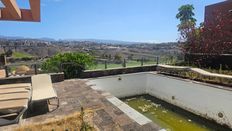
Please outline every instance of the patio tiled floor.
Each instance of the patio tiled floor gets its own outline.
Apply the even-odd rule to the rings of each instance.
[[[85,80],[80,80],[76,79],[74,80],[67,80],[59,83],[55,83],[54,86],[57,92],[58,96],[60,100],[60,107],[56,110],[54,112],[50,112],[46,114],[36,116],[22,120],[20,124],[37,123],[43,122],[45,120],[49,119],[53,119],[57,117],[64,116],[75,112],[80,111],[81,106],[85,108],[85,109],[89,109],[94,110],[94,114],[93,121],[97,129],[103,131],[112,131],[116,130],[116,131],[120,130],[131,131],[152,131],[159,130],[159,127],[153,123],[149,123],[145,125],[141,126],[139,124],[132,120],[119,109],[113,105],[100,93],[94,90],[87,85]],[[11,128],[19,126],[17,125],[11,125],[13,126],[9,126],[0,128],[0,130],[3,129],[13,129]]]

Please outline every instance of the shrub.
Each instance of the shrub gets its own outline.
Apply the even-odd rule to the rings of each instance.
[[[80,75],[85,69],[90,67],[94,65],[93,58],[93,57],[87,54],[83,53],[65,53],[63,54],[58,54],[54,56],[53,57],[48,59],[43,63],[41,68],[43,71],[50,72],[56,72],[63,71],[65,76],[65,78],[75,78],[80,76]]]

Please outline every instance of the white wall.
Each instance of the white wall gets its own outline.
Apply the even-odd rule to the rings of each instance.
[[[112,77],[104,77],[90,80],[89,84],[93,84],[92,88],[99,90],[99,89],[102,90],[109,92],[113,95],[120,98],[129,96],[133,96],[143,94],[145,94],[146,84],[146,74],[143,75],[139,74],[135,74],[131,75],[120,75]],[[118,80],[120,76],[121,80]]]
[[[146,93],[180,107],[194,113],[208,118],[213,119],[219,123],[226,124],[232,128],[232,91],[227,90],[214,87],[204,84],[199,84],[189,81],[167,77],[165,76],[149,73],[136,73],[138,74],[119,75],[122,79],[120,82],[118,79],[119,76],[106,77],[90,80],[89,84],[95,84],[97,85],[92,87],[95,89],[100,89],[109,92],[117,97],[122,97],[138,95]],[[223,118],[219,118],[218,114],[220,111],[223,115]],[[172,97],[176,97],[173,101]]]
[[[190,81],[189,82],[187,81],[170,78],[164,76],[148,74],[147,81],[147,92],[151,95],[161,99],[178,106],[183,108],[196,114],[213,119],[220,123],[226,124],[232,127],[232,91],[230,91],[200,84],[194,83]],[[223,113],[224,117],[223,118],[219,118],[218,114],[219,112]],[[176,99],[172,100],[172,96],[176,97],[174,98]]]

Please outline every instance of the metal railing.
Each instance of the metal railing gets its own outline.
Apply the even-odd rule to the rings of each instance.
[[[89,67],[85,70],[100,70],[118,68],[137,67],[141,66],[152,65],[158,65],[160,61],[159,62],[160,58],[158,57],[154,57],[154,59],[145,59],[145,58],[129,60],[130,59],[123,59],[119,61],[106,59],[95,59],[95,66],[93,67]],[[22,63],[9,64],[4,66],[6,77],[18,76],[29,75],[34,75],[42,73],[55,73],[53,72],[49,72],[41,70],[41,63],[37,62],[26,63],[22,62]],[[59,64],[59,66],[57,70],[57,72],[63,72],[66,65],[67,66],[73,66],[78,67],[85,69],[84,67],[80,67],[81,66],[76,64],[78,63],[70,62],[65,62],[67,63],[63,63]],[[22,66],[26,66],[26,68],[30,68],[27,70],[29,71],[21,72],[20,73],[15,70]],[[74,71],[75,73],[75,70]]]
[[[23,63],[19,64],[8,64],[4,66],[4,70],[5,70],[6,77],[18,76],[29,75],[34,75],[42,73],[42,72],[40,68],[40,64],[36,63],[26,64],[22,64]],[[18,68],[20,68],[18,67],[27,68],[26,70],[17,71]]]
[[[119,61],[115,60],[103,59],[95,59],[95,66],[87,69],[88,70],[95,70],[102,69],[102,70],[106,69],[119,68],[134,67],[150,65],[158,65],[159,63],[159,57],[154,57],[154,59],[149,59],[149,60],[144,58],[133,60],[124,59]]]

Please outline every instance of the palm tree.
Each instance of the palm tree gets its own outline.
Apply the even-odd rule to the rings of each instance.
[[[180,32],[180,41],[184,42],[187,41],[188,37],[188,35],[191,31],[195,29],[196,23],[196,19],[194,17],[195,15],[193,11],[194,11],[194,6],[189,4],[185,5],[182,5],[178,10],[178,14],[177,12],[176,18],[180,20],[180,24],[176,27],[178,27],[178,31]]]
[[[182,5],[178,10],[178,14],[177,12],[176,18],[180,20],[180,24],[176,27],[178,27],[178,31],[180,32],[180,36],[179,41],[181,43],[181,47],[184,52],[185,53],[190,51],[191,47],[191,45],[190,45],[192,41],[191,40],[194,35],[195,37],[197,33],[196,26],[196,19],[194,17],[195,15],[193,11],[194,11],[194,6],[189,4],[185,5]]]
[[[193,11],[194,9],[193,5],[190,5],[189,4],[181,6],[178,10],[179,11],[177,15],[176,14],[176,18],[180,20],[180,24],[178,26],[178,31],[187,32],[188,32],[192,29],[190,28],[194,28],[196,24],[196,20],[197,21],[194,17],[195,15]]]
[[[179,12],[176,16],[176,18],[180,20],[182,24],[183,23],[189,22],[196,23],[196,19],[192,17],[195,16],[194,11],[193,13],[194,7],[195,6],[188,4],[186,5],[182,5],[178,10]]]

